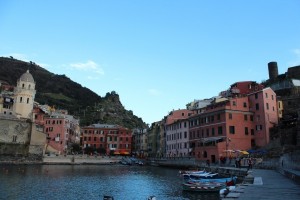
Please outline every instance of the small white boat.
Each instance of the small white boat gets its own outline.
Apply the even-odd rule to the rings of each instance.
[[[220,190],[220,197],[224,198],[224,196],[225,198],[227,194],[232,191],[237,187],[235,186],[229,186]]]

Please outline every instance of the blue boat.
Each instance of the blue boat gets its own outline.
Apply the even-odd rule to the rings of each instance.
[[[183,177],[184,181],[190,183],[205,183],[209,182],[220,183],[226,183],[233,182],[235,185],[237,178],[237,176],[224,178],[200,178],[197,176],[192,175],[188,174],[184,174]]]

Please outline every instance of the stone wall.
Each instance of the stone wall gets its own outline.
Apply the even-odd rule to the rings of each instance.
[[[0,142],[5,143],[15,143],[22,144],[29,143],[29,141],[31,130],[31,123],[23,120],[15,119],[0,118]]]
[[[279,167],[285,169],[297,170],[300,171],[300,150],[298,150],[293,152],[285,154],[284,155],[280,157],[279,162]]]
[[[30,141],[31,127],[31,123],[23,120],[16,119],[0,118],[0,155],[28,155],[28,150]]]
[[[28,144],[24,144],[10,143],[0,143],[0,155],[5,155],[18,156],[22,155],[23,156],[27,156],[28,154]]]

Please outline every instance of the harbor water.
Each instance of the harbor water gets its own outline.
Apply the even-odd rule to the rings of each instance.
[[[177,169],[148,166],[103,165],[1,165],[0,182],[0,199],[10,200],[11,199],[49,199],[53,200],[58,199],[70,199],[74,200],[77,199],[102,200],[104,195],[114,196],[114,200],[145,200],[150,196],[155,196],[157,200],[209,199],[210,200],[219,199],[219,194],[211,193],[200,193],[186,192],[182,191],[182,182]]]

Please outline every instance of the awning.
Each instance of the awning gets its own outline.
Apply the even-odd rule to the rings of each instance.
[[[248,155],[249,153],[246,151],[241,150],[237,150],[238,152],[244,155]]]
[[[204,143],[207,143],[217,141],[225,138],[223,137],[208,137],[206,138],[201,138],[200,141]]]
[[[122,155],[129,155],[131,153],[127,152],[121,152]]]
[[[264,154],[268,152],[267,151],[263,149],[257,150],[249,149],[251,150],[246,151],[251,154],[252,153],[260,154]]]
[[[120,155],[120,153],[116,151],[115,153],[114,151],[114,155]]]

